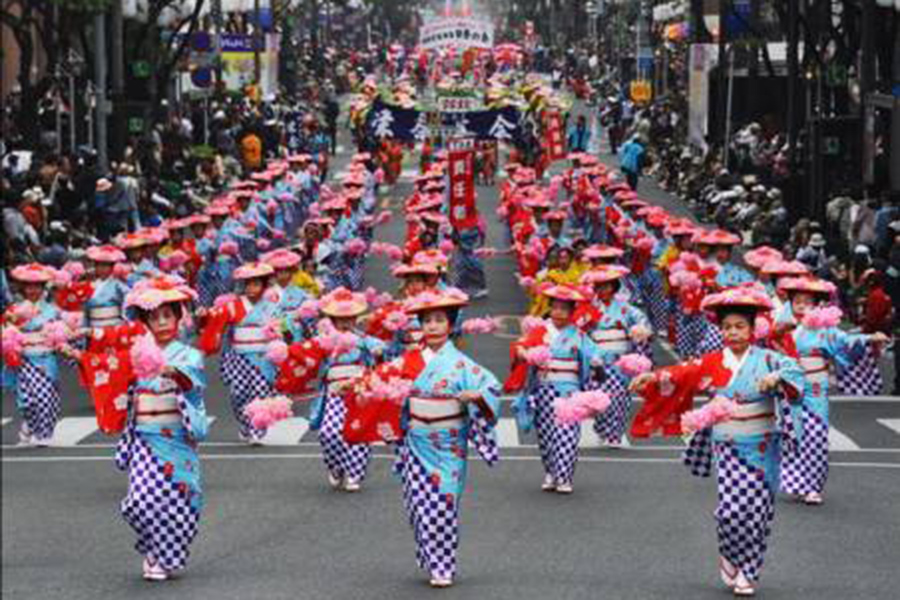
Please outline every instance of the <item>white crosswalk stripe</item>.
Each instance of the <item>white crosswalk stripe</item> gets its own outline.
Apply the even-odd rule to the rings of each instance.
[[[267,431],[266,435],[262,440],[264,445],[269,446],[277,446],[294,445],[300,442],[300,441],[309,429],[309,423],[305,418],[299,417],[295,417],[277,423]]]
[[[114,440],[109,437],[98,443],[90,443],[86,440],[99,431],[94,417],[67,417],[60,420],[50,446],[64,448],[81,446],[96,447],[114,446]],[[270,429],[262,443],[268,447],[312,446],[317,445],[317,433],[309,429],[309,421],[303,417],[296,417],[279,422]],[[533,432],[528,434],[520,432],[515,417],[501,417],[496,427],[496,433],[499,446],[503,448],[533,448],[537,443]],[[841,452],[874,452],[877,448],[863,448],[849,436],[834,427],[829,428],[830,450]],[[204,443],[214,446],[226,446],[239,443],[236,436],[226,430],[212,428],[218,420],[216,416],[208,416],[210,433]],[[597,448],[603,446],[593,429],[593,419],[582,421],[582,432],[579,446],[583,448]],[[678,439],[674,439],[664,445],[652,445],[642,442],[635,445],[627,444],[623,447],[639,450],[676,450],[683,447]],[[878,418],[877,423],[900,435],[900,418]],[[4,427],[13,422],[13,417],[3,417],[0,423]],[[890,452],[899,452],[900,448],[886,448]],[[225,423],[232,423],[231,419],[225,418]],[[3,447],[15,447],[14,443]]]
[[[833,451],[846,451],[859,450],[860,446],[849,437],[833,427],[829,427],[829,449]]]
[[[98,430],[96,418],[92,416],[90,417],[71,417],[60,420],[56,428],[50,445],[56,447],[68,447],[75,446]]]
[[[498,422],[496,428],[498,443],[501,447],[516,447],[520,446],[518,427],[515,419],[509,418],[501,418]]]
[[[900,419],[895,419],[879,418],[881,419],[876,419],[878,423],[886,427],[899,434],[900,434]]]

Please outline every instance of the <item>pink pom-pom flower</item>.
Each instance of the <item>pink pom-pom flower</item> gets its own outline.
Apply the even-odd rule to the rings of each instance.
[[[396,332],[405,328],[409,325],[410,317],[402,310],[393,310],[383,320],[384,327],[389,331]]]
[[[483,318],[471,318],[464,321],[461,326],[462,332],[466,334],[491,334],[497,331],[499,324],[497,319],[487,317]]]
[[[557,423],[564,425],[571,425],[606,411],[611,403],[611,399],[605,392],[599,391],[575,392],[569,396],[557,398],[554,402],[554,413]]]
[[[525,335],[529,334],[534,331],[545,326],[544,320],[538,317],[534,316],[527,316],[522,319],[521,323],[521,327],[522,331]]]
[[[282,339],[282,324],[280,320],[276,319],[272,319],[265,323],[262,329],[265,336],[270,340],[275,340]]]
[[[534,278],[529,276],[523,276],[517,275],[517,280],[519,284],[524,290],[529,291],[534,287],[536,282]]]
[[[133,345],[130,352],[133,370],[139,379],[151,379],[160,375],[165,367],[165,358],[162,350],[151,335],[147,334],[139,337]]]
[[[359,256],[365,253],[367,249],[367,246],[365,241],[359,238],[352,238],[346,242],[344,246],[344,250],[350,255],[355,256]]]
[[[767,339],[771,333],[771,323],[769,319],[761,316],[756,316],[754,323],[754,329],[753,333],[754,339],[758,341]]]
[[[272,234],[273,239],[278,240],[284,240],[286,236],[285,232],[279,229],[273,229]]]
[[[83,326],[84,320],[84,316],[82,312],[78,311],[66,311],[62,313],[62,319],[68,329],[73,333],[78,331]]]
[[[70,261],[66,263],[61,269],[69,273],[74,280],[77,280],[83,277],[86,271],[84,266],[81,262],[75,261]]]
[[[717,396],[701,408],[687,412],[682,415],[681,421],[682,431],[687,434],[692,434],[696,432],[730,420],[736,413],[738,407],[737,403],[730,399],[722,396]]]
[[[67,271],[61,269],[59,270],[54,270],[53,275],[52,282],[55,287],[63,288],[68,286],[72,283],[73,279],[72,274]]]
[[[2,345],[2,354],[7,366],[17,366],[21,360],[21,353],[24,346],[25,337],[19,328],[7,322],[0,330],[0,345]]]
[[[278,209],[278,205],[275,200],[270,199],[266,204],[266,209],[268,214],[272,214],[276,213]]]
[[[451,254],[454,250],[455,246],[452,241],[448,239],[443,239],[439,244],[439,248],[443,253],[447,255]]]
[[[45,343],[52,348],[59,349],[66,345],[71,334],[70,330],[62,320],[58,320],[49,322],[42,327],[41,331]]]
[[[258,249],[263,250],[267,250],[270,248],[271,244],[268,239],[261,238],[256,241],[256,245]]]
[[[274,340],[267,345],[266,358],[268,360],[274,364],[279,365],[283,363],[288,357],[288,346],[283,340]]]
[[[615,362],[615,366],[619,368],[626,376],[632,378],[638,375],[649,372],[652,368],[652,361],[644,355],[638,353],[624,354]]]
[[[238,299],[237,295],[233,293],[228,293],[218,296],[214,301],[214,308],[220,308],[225,306],[229,304]]]
[[[391,212],[387,210],[383,210],[377,215],[375,221],[377,225],[383,225],[389,223],[392,217]]]
[[[836,327],[839,325],[843,316],[841,309],[835,306],[829,306],[827,307],[815,308],[806,313],[802,320],[802,325],[808,329],[824,329]]]
[[[306,301],[301,304],[297,311],[298,316],[303,319],[313,319],[319,316],[319,301],[312,299]]]
[[[540,345],[525,350],[524,357],[525,361],[530,365],[540,368],[549,364],[552,359],[552,354],[548,346],[544,345]]]
[[[413,382],[407,379],[393,376],[386,378],[379,377],[377,374],[373,374],[366,382],[366,386],[361,395],[364,402],[390,402],[396,404],[402,404],[412,391],[413,387]]]
[[[491,247],[484,247],[475,249],[474,253],[477,257],[484,258],[490,258],[498,254],[498,249]]]
[[[239,251],[239,247],[237,243],[229,240],[222,243],[219,247],[219,253],[228,256],[237,256]]]
[[[259,398],[252,401],[244,407],[244,415],[250,420],[251,424],[255,429],[266,430],[278,422],[293,417],[293,403],[291,399],[285,396],[276,396],[267,398]]]
[[[180,250],[176,250],[169,255],[160,259],[160,266],[162,270],[168,272],[175,271],[179,269],[188,262],[188,257],[186,253]]]

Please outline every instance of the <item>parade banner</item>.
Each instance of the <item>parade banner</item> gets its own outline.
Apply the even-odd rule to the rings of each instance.
[[[474,152],[471,148],[449,151],[450,187],[450,221],[456,231],[477,227],[478,221],[477,209],[475,199],[474,170]]]
[[[406,141],[421,141],[438,135],[457,138],[471,138],[482,140],[512,141],[519,133],[520,112],[514,107],[466,112],[444,112],[432,113],[390,105],[377,98],[367,116],[367,130],[377,139],[392,139]]]
[[[544,148],[548,157],[551,161],[563,159],[566,157],[566,143],[563,128],[561,114],[557,111],[544,111]]]
[[[420,47],[429,50],[436,50],[449,47],[455,47],[463,49],[478,48],[489,50],[494,47],[494,27],[491,21],[469,16],[462,16],[458,17],[438,17],[425,21],[420,30]]]

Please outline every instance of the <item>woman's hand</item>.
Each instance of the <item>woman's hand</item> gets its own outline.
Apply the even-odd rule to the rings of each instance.
[[[462,391],[458,396],[458,400],[464,404],[477,403],[484,398],[481,393],[476,391]]]
[[[768,393],[776,390],[781,383],[781,377],[779,373],[770,373],[761,379],[758,384],[759,391],[763,393]]]
[[[629,386],[629,391],[640,395],[644,393],[647,387],[656,381],[656,373],[643,373],[634,378]]]
[[[883,332],[877,332],[869,336],[869,342],[874,345],[881,346],[886,346],[893,340]]]
[[[76,349],[69,345],[65,345],[59,348],[59,352],[64,356],[72,359],[77,361],[81,360],[83,354],[80,350]]]

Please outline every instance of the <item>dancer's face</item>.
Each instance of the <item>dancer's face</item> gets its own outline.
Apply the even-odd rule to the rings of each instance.
[[[804,317],[809,311],[815,308],[816,304],[816,299],[814,295],[807,293],[800,292],[793,294],[791,301],[792,312],[798,321]]]
[[[332,323],[337,330],[342,333],[351,331],[354,327],[356,323],[356,317],[331,317]]]
[[[42,298],[44,291],[44,284],[33,282],[27,282],[22,285],[22,296],[28,301],[33,303],[38,301]]]
[[[114,268],[113,263],[105,262],[96,262],[94,268],[95,274],[98,279],[106,279],[111,276]]]
[[[262,296],[265,289],[265,280],[261,278],[254,278],[246,281],[244,285],[244,295],[252,302],[258,301]]]
[[[573,303],[564,300],[554,299],[551,304],[550,315],[551,320],[556,328],[560,329],[568,325],[571,319],[573,308]]]
[[[450,321],[446,312],[442,310],[433,310],[424,313],[421,318],[423,333],[426,345],[431,349],[435,351],[439,350],[448,340],[450,331]]]
[[[151,332],[154,336],[158,344],[164,345],[175,339],[178,333],[178,316],[173,304],[164,304],[151,312],[148,321],[148,326]]]
[[[742,354],[748,347],[752,338],[753,328],[753,324],[749,318],[745,315],[737,314],[728,314],[722,320],[720,325],[725,345],[736,354]]]

